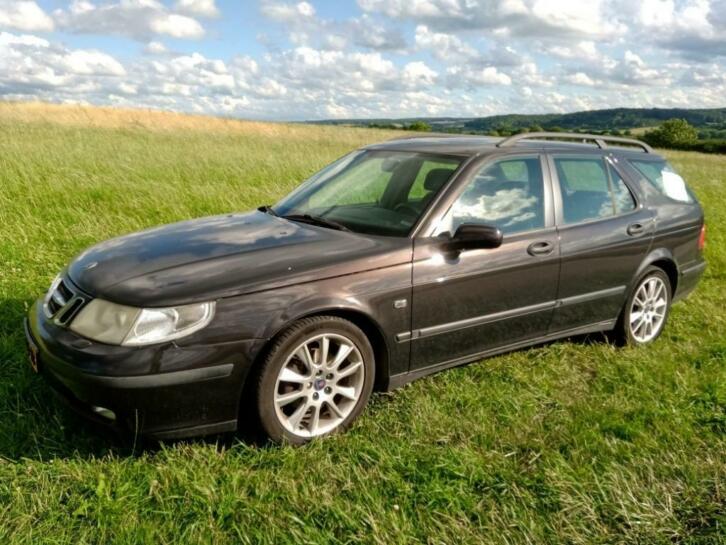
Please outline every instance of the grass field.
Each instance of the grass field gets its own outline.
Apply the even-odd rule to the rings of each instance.
[[[167,444],[152,450],[132,449],[97,433],[63,409],[27,366],[21,320],[27,308],[75,253],[94,242],[151,225],[271,203],[323,164],[359,145],[393,136],[390,131],[235,122],[153,113],[32,105],[0,105],[0,544],[225,543],[572,543],[714,544],[726,542],[726,203],[726,156],[668,153],[703,202],[708,222],[707,272],[695,295],[675,307],[664,335],[649,349],[617,349],[599,339],[566,341],[505,355],[424,379],[391,394],[378,394],[351,432],[298,448],[259,446],[235,439]]]

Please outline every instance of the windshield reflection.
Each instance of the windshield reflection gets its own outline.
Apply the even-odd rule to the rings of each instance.
[[[446,184],[461,163],[461,158],[402,151],[363,150],[352,153],[338,160],[314,175],[284,199],[274,206],[274,214],[298,221],[307,221],[323,227],[342,228],[356,232],[389,236],[406,236],[435,196]]]

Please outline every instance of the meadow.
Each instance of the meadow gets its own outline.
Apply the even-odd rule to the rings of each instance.
[[[350,432],[299,448],[262,445],[241,435],[144,447],[118,442],[90,427],[66,410],[27,366],[22,321],[25,310],[76,253],[102,239],[162,223],[270,204],[324,164],[360,145],[394,136],[392,131],[234,121],[152,112],[34,104],[0,104],[0,544],[213,543],[479,544],[562,543],[720,544],[726,542],[726,209],[723,198],[726,179],[726,156],[669,151],[667,155],[689,182],[705,208],[708,228],[706,275],[694,295],[675,306],[663,336],[648,349],[616,348],[600,337],[574,339],[507,354],[423,379],[393,393],[375,395],[370,406]]]

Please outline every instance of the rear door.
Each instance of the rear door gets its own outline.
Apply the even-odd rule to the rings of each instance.
[[[551,154],[549,160],[553,177],[555,212],[560,240],[561,263],[558,302],[549,332],[564,331],[598,323],[612,322],[617,318],[626,298],[626,291],[651,244],[654,230],[654,215],[642,205],[632,183],[629,185],[612,157],[601,154]]]
[[[492,349],[546,334],[555,304],[559,266],[557,235],[554,220],[550,183],[544,158],[535,152],[482,161],[469,167],[464,179],[437,207],[441,215],[433,221],[426,236],[416,238],[414,250],[411,349],[411,370],[442,364],[452,363]],[[438,237],[446,237],[464,223],[495,224],[504,234],[503,244],[499,248],[464,251],[457,255],[443,255]]]

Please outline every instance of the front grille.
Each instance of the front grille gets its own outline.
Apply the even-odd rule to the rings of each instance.
[[[44,303],[44,307],[46,315],[59,325],[67,325],[86,303],[88,298],[67,279],[60,276],[51,286],[46,296]]]

